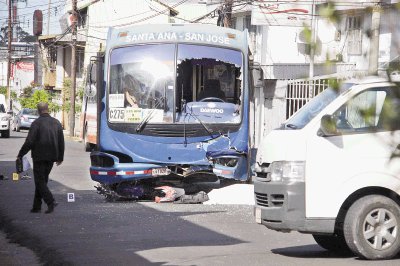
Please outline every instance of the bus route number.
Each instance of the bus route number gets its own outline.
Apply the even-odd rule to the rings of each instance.
[[[110,121],[118,121],[123,122],[125,119],[125,109],[123,108],[111,108],[109,113],[109,117]]]

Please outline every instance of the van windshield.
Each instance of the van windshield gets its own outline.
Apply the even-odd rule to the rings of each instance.
[[[305,126],[316,116],[327,106],[343,92],[348,89],[354,84],[350,83],[343,83],[339,90],[331,88],[330,87],[325,90],[312,99],[282,125],[281,129],[301,129]]]

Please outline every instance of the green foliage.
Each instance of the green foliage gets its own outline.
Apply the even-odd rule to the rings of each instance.
[[[334,90],[339,93],[339,92],[341,85],[342,81],[335,78],[332,78],[328,79],[329,88],[330,87]]]
[[[69,113],[71,104],[70,95],[70,91],[72,86],[72,82],[70,78],[65,78],[63,83],[63,87],[62,89],[64,96],[64,103],[61,109]],[[83,88],[78,88],[75,97],[75,113],[77,113],[81,112],[82,107],[80,103],[84,100],[83,99],[84,92]]]
[[[0,94],[7,95],[7,87],[5,86],[0,86]],[[10,91],[11,97],[13,100],[17,98],[17,95],[15,91],[11,91],[11,93]]]
[[[20,102],[22,107],[25,108],[35,109],[37,108],[37,104],[41,102],[47,102],[49,106],[49,110],[52,112],[57,112],[60,110],[60,106],[52,101],[53,97],[48,91],[41,89],[40,90],[36,90],[33,94],[28,96],[27,94],[20,98]],[[29,89],[26,90],[29,91]]]
[[[44,102],[49,103],[49,95],[46,91],[42,90],[38,90],[34,92],[32,96],[24,97],[20,99],[21,106],[24,108],[28,108],[35,109],[38,103],[40,102]]]
[[[340,16],[336,9],[335,3],[331,2],[328,2],[322,5],[321,6],[319,10],[319,14],[327,19],[331,22],[336,23],[340,21]]]
[[[63,111],[69,112],[70,108],[70,92],[72,84],[72,82],[70,78],[65,78],[63,82],[63,86],[62,90],[64,97],[62,108]]]

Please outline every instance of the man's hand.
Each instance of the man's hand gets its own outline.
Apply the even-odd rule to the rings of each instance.
[[[56,164],[57,166],[61,165],[63,161],[57,161]]]

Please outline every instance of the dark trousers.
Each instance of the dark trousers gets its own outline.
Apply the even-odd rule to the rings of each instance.
[[[42,199],[48,205],[54,202],[54,198],[52,194],[47,185],[49,179],[49,175],[52,169],[54,163],[47,161],[33,161],[33,167],[35,186],[35,193],[33,205],[33,209],[41,209]]]

